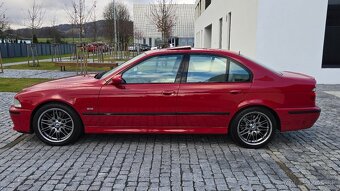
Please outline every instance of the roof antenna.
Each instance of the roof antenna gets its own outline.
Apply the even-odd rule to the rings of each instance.
[[[239,51],[238,54],[241,55],[241,51]]]

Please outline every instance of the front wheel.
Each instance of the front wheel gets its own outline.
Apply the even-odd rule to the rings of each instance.
[[[75,111],[67,106],[60,104],[47,104],[38,109],[33,118],[33,128],[35,133],[38,138],[44,142],[49,145],[56,146],[60,146],[68,144],[78,139],[81,134],[82,130],[82,124],[79,117]]]
[[[233,121],[231,122],[230,133],[233,140],[242,146],[248,148],[260,148],[266,145],[273,138],[274,130],[277,126],[277,122],[273,114],[268,110],[263,108],[257,107],[253,108],[249,108],[244,110],[237,114]]]

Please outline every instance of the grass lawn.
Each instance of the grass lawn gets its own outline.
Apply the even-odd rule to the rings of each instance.
[[[38,79],[32,78],[34,79],[27,78],[23,78],[19,79],[15,78],[0,78],[0,92],[16,92],[20,91],[24,88],[29,87],[36,84],[48,81],[50,81],[50,79]]]
[[[4,58],[2,59],[4,64],[8,63],[19,62],[27,61],[27,57],[17,57],[13,58]],[[38,56],[39,60],[44,59],[48,59],[52,58],[52,55],[45,55],[43,56]],[[68,57],[71,55],[69,54],[64,54],[66,55],[62,55],[62,57]]]
[[[29,64],[24,64],[9,66],[4,65],[4,69],[10,69],[27,70],[60,70],[60,68],[59,66],[55,66],[55,64],[51,62],[40,62],[40,66],[38,67],[32,67],[27,65]],[[99,67],[101,68],[95,67],[88,67],[88,71],[106,71],[110,70],[110,67]],[[77,67],[75,66],[66,66],[66,71],[77,71]]]

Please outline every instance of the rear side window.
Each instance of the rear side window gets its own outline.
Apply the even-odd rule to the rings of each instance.
[[[228,58],[211,55],[191,55],[190,58],[187,76],[187,83],[212,82],[249,82],[251,78],[250,73],[246,69],[236,62]]]

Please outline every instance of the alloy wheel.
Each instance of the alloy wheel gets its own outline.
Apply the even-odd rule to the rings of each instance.
[[[250,112],[244,115],[239,121],[237,128],[237,133],[239,137],[244,143],[255,146],[259,145],[267,141],[272,133],[273,127],[272,123],[269,117],[265,114],[261,112],[255,111],[254,112]]]
[[[39,116],[38,123],[38,130],[42,137],[48,141],[55,143],[59,143],[64,141],[68,139],[72,134],[74,130],[74,122],[71,116],[65,110],[58,108],[52,108],[45,111]]]

